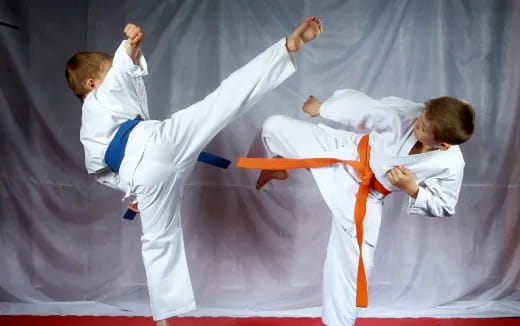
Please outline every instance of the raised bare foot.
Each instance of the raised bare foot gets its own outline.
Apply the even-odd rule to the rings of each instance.
[[[262,187],[270,181],[274,179],[279,180],[283,180],[287,179],[289,175],[287,170],[261,170],[260,174],[257,180],[256,187],[257,190],[261,189]]]
[[[291,35],[287,37],[286,46],[289,52],[297,52],[302,48],[304,44],[315,39],[319,37],[319,36],[322,31],[322,27],[320,19],[316,17],[312,16],[313,17],[307,17],[301,25],[295,29]]]

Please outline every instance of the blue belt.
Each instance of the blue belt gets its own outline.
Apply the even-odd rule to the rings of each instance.
[[[130,133],[141,120],[137,118],[133,120],[128,120],[121,125],[110,143],[107,148],[104,158],[106,164],[113,172],[118,173],[124,156],[127,143]]]

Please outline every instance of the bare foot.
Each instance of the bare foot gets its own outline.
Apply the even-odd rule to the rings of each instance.
[[[169,326],[168,320],[166,319],[162,320],[156,321],[156,325],[159,326]]]
[[[287,170],[261,170],[260,174],[257,180],[256,187],[257,190],[261,189],[262,187],[270,181],[274,179],[279,180],[283,180],[287,179],[289,175]]]
[[[320,19],[316,17],[312,16],[313,17],[307,17],[301,25],[295,29],[291,35],[287,38],[286,42],[286,46],[289,52],[297,52],[302,48],[304,44],[315,39],[319,37],[319,36],[322,31],[322,27]]]

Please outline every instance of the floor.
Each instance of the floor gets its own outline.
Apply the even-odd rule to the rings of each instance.
[[[79,316],[4,316],[0,316],[0,326],[7,326],[105,326],[144,326],[148,325],[152,326],[155,324],[150,318],[142,317],[101,317]],[[520,318],[469,318],[461,319],[455,318],[445,319],[423,318],[404,318],[400,319],[384,318],[363,318],[356,321],[356,326],[471,326],[486,326],[490,325],[503,326],[520,326]],[[200,326],[204,325],[219,326],[262,326],[266,325],[273,326],[322,326],[320,319],[316,318],[239,318],[221,317],[217,318],[195,317],[170,318],[170,326]]]

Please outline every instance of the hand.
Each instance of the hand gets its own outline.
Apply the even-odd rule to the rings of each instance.
[[[124,32],[128,38],[125,44],[125,49],[127,53],[135,64],[136,64],[140,53],[139,49],[140,45],[144,39],[144,31],[138,26],[130,23],[125,26]]]
[[[127,42],[134,48],[138,48],[143,40],[144,40],[144,32],[141,27],[138,26],[130,23],[125,26],[124,32],[128,38]]]
[[[415,177],[411,171],[406,168],[402,166],[398,166],[388,171],[387,176],[388,181],[393,185],[399,188],[403,191],[410,195],[411,197],[416,198],[419,190],[419,188],[415,180]]]
[[[322,103],[320,100],[313,96],[310,96],[303,105],[302,110],[306,113],[310,115],[311,117],[315,117],[319,115]]]
[[[138,203],[139,202],[134,201],[130,201],[128,205],[128,209],[133,211],[134,212],[138,213],[139,212]]]

